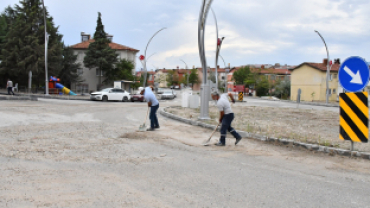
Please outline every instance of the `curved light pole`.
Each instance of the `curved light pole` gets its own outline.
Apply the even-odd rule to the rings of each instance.
[[[330,69],[330,64],[329,51],[325,41],[321,34],[316,30],[315,31],[321,38],[325,46],[327,53],[327,66],[326,83],[326,104],[328,104],[329,92],[328,94],[329,89],[329,85],[328,81],[329,83]]]
[[[216,88],[217,93],[218,91],[218,60],[219,52],[221,48],[221,47],[224,37],[223,37],[220,39],[219,40],[218,33],[218,28],[217,19],[215,13],[211,7],[211,10],[215,21],[216,27],[216,50],[215,67],[215,72]]]
[[[48,96],[49,94],[48,77],[48,71],[47,52],[49,38],[49,34],[47,32],[47,28],[46,15],[44,3],[44,0],[42,0],[43,8],[44,17],[45,37],[45,95]]]
[[[146,53],[148,47],[150,43],[154,37],[155,36],[161,31],[168,28],[165,27],[161,29],[156,32],[149,40],[146,47],[144,54],[144,60],[142,62],[144,69],[144,78],[143,87],[145,87],[147,74],[146,63],[147,62]],[[148,60],[150,58],[149,56]]]
[[[187,80],[187,86],[189,86],[189,77],[190,75],[187,64],[185,62],[185,60],[184,62],[181,58],[180,61],[182,61],[185,65],[186,69],[188,73]]]
[[[201,10],[200,11],[198,23],[198,46],[200,58],[202,66],[203,74],[201,89],[201,99],[200,114],[199,119],[210,119],[209,114],[209,108],[210,90],[209,85],[207,82],[207,65],[205,55],[204,37],[205,31],[206,21],[208,14],[209,10],[213,0],[202,0]]]

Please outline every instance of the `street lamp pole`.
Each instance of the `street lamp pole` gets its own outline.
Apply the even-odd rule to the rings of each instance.
[[[189,77],[190,75],[187,64],[185,62],[185,60],[184,62],[181,58],[180,61],[182,61],[185,65],[186,69],[188,73],[186,74],[188,74],[187,79],[187,86],[189,86]]]
[[[47,52],[49,38],[49,34],[47,32],[47,28],[46,15],[44,3],[44,0],[42,0],[43,7],[44,19],[45,35],[45,95],[48,96],[49,94],[48,77],[48,71]]]
[[[325,46],[327,53],[327,66],[326,83],[326,104],[328,104],[329,95],[328,91],[329,93],[329,84],[330,68],[330,64],[329,51],[325,41],[321,34],[316,30],[315,31],[321,38]]]
[[[218,60],[219,52],[221,48],[221,47],[224,37],[223,37],[220,39],[219,40],[218,33],[218,28],[217,19],[215,13],[211,7],[211,10],[215,21],[216,27],[216,50],[215,67],[215,73],[216,89],[217,93],[218,91]]]
[[[146,53],[148,47],[151,41],[154,37],[155,36],[161,31],[167,28],[165,27],[161,29],[156,32],[149,40],[146,47],[144,54],[144,59],[142,63],[144,68],[144,78],[143,87],[145,87],[147,74],[146,63],[147,62]],[[149,56],[148,60],[150,58]]]
[[[209,108],[210,90],[209,85],[207,82],[207,65],[205,55],[205,51],[204,40],[206,21],[208,14],[209,10],[213,0],[203,0],[202,3],[200,12],[199,16],[198,27],[198,46],[200,58],[202,66],[203,74],[201,89],[201,99],[200,114],[199,119],[210,119],[209,114]]]

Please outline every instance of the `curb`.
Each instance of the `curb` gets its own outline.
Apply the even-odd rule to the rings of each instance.
[[[339,107],[339,104],[330,104],[314,102],[301,101],[299,104],[306,105],[318,106],[331,107]],[[294,104],[298,104],[297,103],[296,101],[286,100],[281,100],[269,99],[257,97],[248,97],[248,96],[245,98],[260,100],[271,101],[276,102],[280,101],[281,102],[285,102]]]
[[[77,97],[68,96],[58,95],[57,96],[53,95],[49,95],[49,96],[33,94],[29,95],[30,94],[17,94],[14,96],[4,96],[7,97],[13,97],[13,99],[7,99],[10,100],[30,100],[28,99],[23,99],[26,98],[30,98],[31,96],[31,100],[33,99],[37,99],[35,100],[36,102],[38,98],[45,99],[51,99],[68,100],[81,100],[90,101],[90,99],[84,99]],[[0,98],[0,100],[8,100],[5,98],[1,98],[2,96]],[[6,95],[8,94],[1,93],[0,94]]]
[[[364,152],[353,151],[341,149],[334,148],[332,147],[320,146],[316,144],[311,144],[300,142],[296,142],[291,139],[286,139],[282,138],[282,139],[272,137],[268,137],[243,131],[236,130],[240,135],[245,138],[250,138],[264,142],[268,143],[281,144],[286,146],[299,147],[312,151],[322,152],[331,155],[337,155],[344,156],[361,158],[370,160],[370,153]],[[165,117],[180,121],[189,125],[198,126],[209,129],[213,130],[217,127],[215,125],[207,124],[200,121],[196,121],[188,119],[183,118],[170,113],[165,110],[172,107],[167,107],[160,110],[160,114]],[[217,129],[220,130],[220,127]]]
[[[38,97],[33,95],[28,95],[30,96],[0,96],[0,100],[25,100],[38,101]]]

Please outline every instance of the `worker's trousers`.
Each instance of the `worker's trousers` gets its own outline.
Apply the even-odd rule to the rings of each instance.
[[[159,125],[156,113],[159,107],[159,104],[155,106],[151,106],[150,115],[149,115],[151,126],[151,128],[155,128],[159,127]]]
[[[227,133],[228,130],[236,139],[242,138],[241,137],[235,130],[235,129],[231,127],[231,124],[234,118],[234,113],[229,113],[231,114],[225,114],[222,120],[222,124],[220,132],[221,133],[220,142],[224,144],[225,144],[226,141],[225,140]]]

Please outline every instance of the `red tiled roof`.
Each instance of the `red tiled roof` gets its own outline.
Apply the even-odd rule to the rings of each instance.
[[[251,71],[258,71],[258,74],[271,74],[284,75],[289,74],[290,76],[291,72],[291,71],[287,69],[278,69],[272,68],[262,69],[250,67]],[[245,67],[243,66],[241,67],[237,67],[233,68],[230,72],[234,72],[239,70],[240,68]]]
[[[142,71],[138,71],[136,74],[136,76],[142,76],[140,75],[144,72]],[[154,75],[156,73],[153,71],[147,71],[148,74]]]
[[[110,43],[109,44],[110,48],[114,49],[115,50],[127,50],[134,51],[138,52],[139,50],[122,45],[112,42]],[[80,43],[70,46],[71,48],[76,49],[88,49],[88,48],[90,44],[91,43],[96,41],[94,39],[90,39],[90,40]]]
[[[327,65],[323,63],[313,63],[305,62],[296,67],[290,70],[292,71],[298,68],[299,68],[304,65],[307,65],[313,68],[317,69],[321,71],[327,71]],[[330,71],[337,72],[339,71],[340,65],[341,64],[333,64],[330,70]]]

